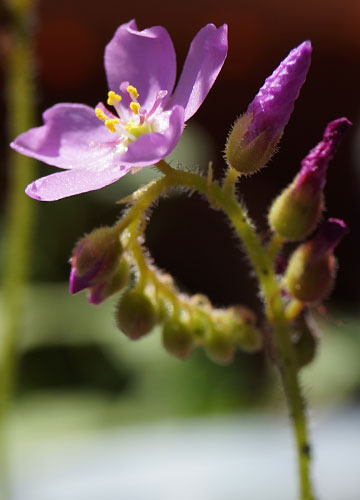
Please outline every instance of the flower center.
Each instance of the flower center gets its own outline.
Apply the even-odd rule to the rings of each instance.
[[[95,109],[95,113],[98,119],[103,121],[108,130],[118,136],[118,152],[125,152],[130,144],[142,135],[154,132],[161,132],[168,127],[168,112],[163,112],[161,105],[162,101],[167,94],[167,90],[160,90],[157,95],[154,103],[149,111],[141,107],[138,101],[139,94],[136,88],[127,82],[123,82],[120,86],[122,96],[112,91],[108,92],[107,104],[115,109],[116,115],[110,112],[102,103]]]

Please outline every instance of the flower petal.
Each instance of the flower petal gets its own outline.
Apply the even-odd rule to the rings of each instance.
[[[131,166],[120,166],[103,169],[102,171],[84,169],[74,169],[49,175],[36,180],[27,186],[25,192],[32,198],[42,201],[53,201],[74,195],[90,191],[99,189],[113,183],[125,175],[130,170]]]
[[[43,115],[44,125],[39,127],[33,128],[17,137],[10,146],[18,152],[57,167],[66,169],[87,168],[104,168],[114,161],[110,153],[114,150],[113,136],[99,119],[95,115],[93,108],[80,104],[61,103],[54,106],[45,111]]]
[[[124,164],[140,167],[152,165],[164,158],[174,149],[180,138],[184,127],[184,109],[180,106],[175,106],[172,110],[169,119],[169,126],[163,133],[155,132],[143,135],[133,142],[129,144],[127,152],[122,155],[121,159]]]
[[[167,104],[167,108],[177,104],[183,106],[185,110],[185,122],[198,110],[216,79],[221,69],[227,54],[227,25],[224,25],[217,29],[213,24],[209,24],[198,32],[192,42],[178,83],[172,98]]]
[[[143,107],[149,109],[152,105],[159,90],[167,90],[170,94],[174,86],[176,74],[176,58],[174,48],[170,37],[166,29],[160,26],[151,27],[142,31],[138,31],[135,21],[134,20],[120,26],[115,33],[114,37],[106,47],[105,52],[105,69],[110,90],[118,92],[120,84],[125,81],[136,87],[139,93],[139,101]]]

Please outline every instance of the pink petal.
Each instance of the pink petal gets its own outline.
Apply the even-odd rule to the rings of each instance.
[[[134,20],[120,26],[105,50],[105,67],[109,89],[119,93],[119,85],[125,81],[136,87],[139,93],[139,101],[143,107],[150,109],[159,90],[167,90],[170,94],[174,85],[176,74],[176,58],[174,48],[170,37],[165,28],[158,26],[138,31],[135,21]]]
[[[175,106],[171,112],[169,120],[169,127],[162,133],[155,132],[150,134],[144,134],[132,143],[129,144],[127,152],[122,155],[122,160],[124,164],[140,167],[152,165],[164,158],[174,149],[180,138],[184,127],[184,109],[180,106]]]
[[[27,186],[25,192],[32,198],[42,201],[53,201],[74,195],[98,189],[113,183],[125,175],[132,167],[122,166],[106,168],[102,170],[80,169],[69,170],[49,175],[36,180]]]
[[[221,69],[227,54],[227,25],[224,25],[217,29],[213,24],[209,24],[198,32],[192,42],[178,83],[172,98],[167,104],[168,109],[172,106],[177,104],[183,106],[185,110],[185,122],[197,111],[204,100],[215,81]]]
[[[17,137],[11,144],[12,148],[18,152],[57,167],[67,169],[94,167],[98,166],[102,168],[116,161],[110,154],[114,148],[114,136],[95,115],[93,108],[80,104],[60,103],[50,108],[43,113],[44,125],[31,129]],[[106,160],[107,165],[103,165]]]

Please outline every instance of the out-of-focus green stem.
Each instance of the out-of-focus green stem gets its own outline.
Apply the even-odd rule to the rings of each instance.
[[[35,177],[35,168],[34,161],[9,150],[8,173],[8,185],[6,213],[6,224],[4,236],[4,269],[2,289],[3,315],[3,329],[0,335],[0,422],[1,442],[0,497],[5,499],[8,495],[7,486],[7,420],[13,390],[18,343],[23,321],[24,290],[29,267],[34,204],[24,193],[24,188]],[[5,52],[7,85],[7,131],[10,140],[34,125],[34,102],[32,84],[33,69],[31,39],[29,25],[29,17],[31,13],[31,0],[7,0],[7,7],[13,24],[9,26],[6,35],[8,42]]]

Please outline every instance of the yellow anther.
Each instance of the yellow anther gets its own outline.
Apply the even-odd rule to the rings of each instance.
[[[136,102],[131,102],[130,104],[130,108],[133,112],[133,113],[137,115],[139,111],[140,107],[140,104]]]
[[[105,114],[102,109],[97,107],[95,110],[95,114],[98,119],[102,121],[106,121],[107,118]]]
[[[105,121],[105,124],[109,131],[112,132],[116,132],[115,125],[119,124],[119,119],[115,119],[117,118],[113,119],[109,119]]]
[[[117,94],[113,91],[109,91],[108,94],[107,104],[111,106],[113,106],[115,105],[122,100],[121,96]]]
[[[134,99],[134,100],[138,98],[139,94],[137,90],[134,86],[130,85],[127,87],[127,91],[132,99]]]

